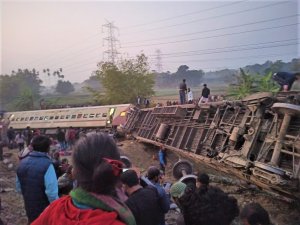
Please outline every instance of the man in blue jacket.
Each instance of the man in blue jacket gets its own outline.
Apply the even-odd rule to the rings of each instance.
[[[29,224],[33,222],[43,211],[50,203],[58,198],[58,184],[57,179],[54,168],[48,154],[51,142],[49,138],[45,136],[39,135],[32,140],[32,144],[33,150],[28,156],[21,160],[17,170],[16,187],[17,191],[22,193]]]
[[[160,221],[159,225],[165,225],[165,213],[167,213],[169,211],[170,207],[170,198],[167,194],[165,190],[160,184],[159,182],[161,174],[160,170],[156,167],[154,166],[150,166],[147,172],[147,176],[151,183],[150,185],[151,185],[157,189],[159,197],[160,212],[159,219],[160,217]]]
[[[300,81],[300,73],[293,73],[283,72],[273,73],[273,80],[274,80],[281,86],[280,91],[290,91],[290,88],[291,90],[293,84],[296,80]]]

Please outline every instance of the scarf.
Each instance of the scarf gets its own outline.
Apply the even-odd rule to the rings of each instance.
[[[81,204],[104,210],[105,211],[111,212],[113,211],[117,212],[118,216],[120,220],[128,225],[136,225],[136,223],[134,217],[128,207],[124,204],[110,196],[92,193],[87,192],[81,188],[77,188],[73,190],[72,190],[70,194],[73,200],[74,200],[80,204]]]

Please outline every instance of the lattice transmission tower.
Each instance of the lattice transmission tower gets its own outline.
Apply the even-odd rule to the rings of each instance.
[[[106,35],[103,39],[103,46],[106,46],[107,48],[103,55],[103,60],[107,60],[113,63],[114,63],[117,61],[119,53],[117,49],[118,49],[119,44],[120,44],[118,39],[115,36],[115,31],[119,30],[118,29],[113,23],[114,22],[108,22],[102,26],[102,32],[106,34]]]

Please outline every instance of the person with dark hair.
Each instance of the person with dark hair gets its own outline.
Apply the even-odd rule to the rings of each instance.
[[[71,190],[73,189],[74,185],[74,181],[73,177],[72,172],[73,167],[70,164],[69,166],[64,174],[58,178],[59,197],[60,196],[68,195]]]
[[[13,128],[14,127],[10,127],[7,131],[7,136],[8,140],[9,144],[8,142],[9,145],[8,145],[11,150],[13,148],[13,144],[15,137],[15,132]]]
[[[296,73],[282,72],[276,72],[278,73],[274,73],[272,78],[273,78],[274,82],[275,81],[281,86],[280,91],[290,91],[293,85],[293,84],[296,80],[299,81],[300,81],[300,73]]]
[[[159,158],[160,168],[163,172],[165,172],[165,168],[167,164],[166,154],[166,150],[164,146],[162,145],[161,144],[160,149],[158,154]]]
[[[27,126],[25,132],[24,133],[26,140],[26,145],[27,147],[31,144],[32,136],[33,138],[33,133],[29,126]]]
[[[72,156],[73,176],[77,183],[77,187],[71,191],[69,195],[62,197],[48,206],[40,216],[32,225],[45,225],[68,224],[68,225],[83,224],[87,225],[92,224],[115,225],[136,225],[135,220],[131,212],[126,205],[119,200],[118,193],[115,188],[120,180],[123,164],[120,160],[120,155],[117,147],[113,139],[102,133],[89,133],[86,138],[82,138],[78,140],[74,147]]]
[[[272,225],[270,221],[269,215],[267,211],[258,203],[250,203],[243,207],[243,208],[241,211],[240,217],[244,225]]]
[[[121,175],[121,179],[124,188],[129,197],[125,202],[133,214],[138,225],[158,225],[160,221],[159,219],[160,213],[159,199],[158,192],[153,188],[143,188],[139,183],[139,179],[136,171],[130,169],[126,171]]]
[[[207,88],[207,84],[205,84],[203,85],[202,94],[198,104],[199,105],[204,102],[205,103],[207,103],[209,100],[210,90],[211,89]]]
[[[186,225],[230,225],[234,218],[239,215],[239,209],[237,204],[237,200],[233,197],[229,196],[220,189],[215,187],[208,186],[207,191],[200,191],[197,189],[193,192],[185,192],[183,196],[179,199],[180,205],[183,211],[184,219]]]
[[[170,207],[170,201],[169,197],[166,193],[165,189],[161,186],[159,181],[160,181],[161,174],[160,170],[156,167],[155,166],[151,166],[150,168],[149,166],[147,173],[147,178],[149,179],[151,187],[155,187],[158,192],[159,196],[160,211],[160,215],[159,217],[160,221],[159,225],[165,225],[165,213],[167,213],[169,211]]]
[[[15,138],[15,142],[17,143],[19,150],[20,153],[24,148],[25,140],[25,136],[21,133],[23,132],[18,132]]]
[[[43,211],[49,204],[58,198],[58,186],[57,179],[53,165],[47,153],[48,153],[50,146],[50,140],[48,137],[40,135],[33,138],[32,143],[33,150],[26,157],[21,160],[19,165],[17,169],[16,186],[17,191],[22,193],[25,205],[25,208],[29,223],[32,223]]]
[[[57,128],[57,132],[56,134],[57,140],[60,146],[60,150],[62,151],[66,150],[67,146],[66,147],[65,132],[59,127]]]
[[[186,98],[187,88],[186,81],[187,80],[183,79],[179,86],[179,90],[180,104],[185,104],[186,102]]]
[[[196,187],[200,190],[206,192],[209,184],[209,176],[205,173],[199,173],[197,177],[196,183]]]

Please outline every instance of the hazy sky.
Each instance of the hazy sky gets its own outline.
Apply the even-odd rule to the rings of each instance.
[[[9,74],[19,68],[36,68],[41,73],[46,85],[53,84],[55,79],[49,80],[41,71],[45,68],[55,69],[62,68],[66,79],[75,82],[86,80],[96,68],[96,64],[103,59],[103,54],[107,49],[107,44],[103,39],[108,36],[107,30],[101,27],[109,21],[113,21],[118,30],[114,30],[115,36],[119,41],[118,47],[119,57],[133,57],[143,51],[148,57],[152,69],[157,69],[156,50],[161,50],[161,62],[163,71],[176,71],[179,65],[186,64],[192,69],[202,69],[206,71],[228,68],[236,68],[250,64],[262,63],[268,60],[279,60],[288,61],[299,56],[299,5],[297,0],[285,1],[210,1],[186,1],[154,1],[150,2],[140,1],[109,1],[55,1],[1,1],[1,72]]]

